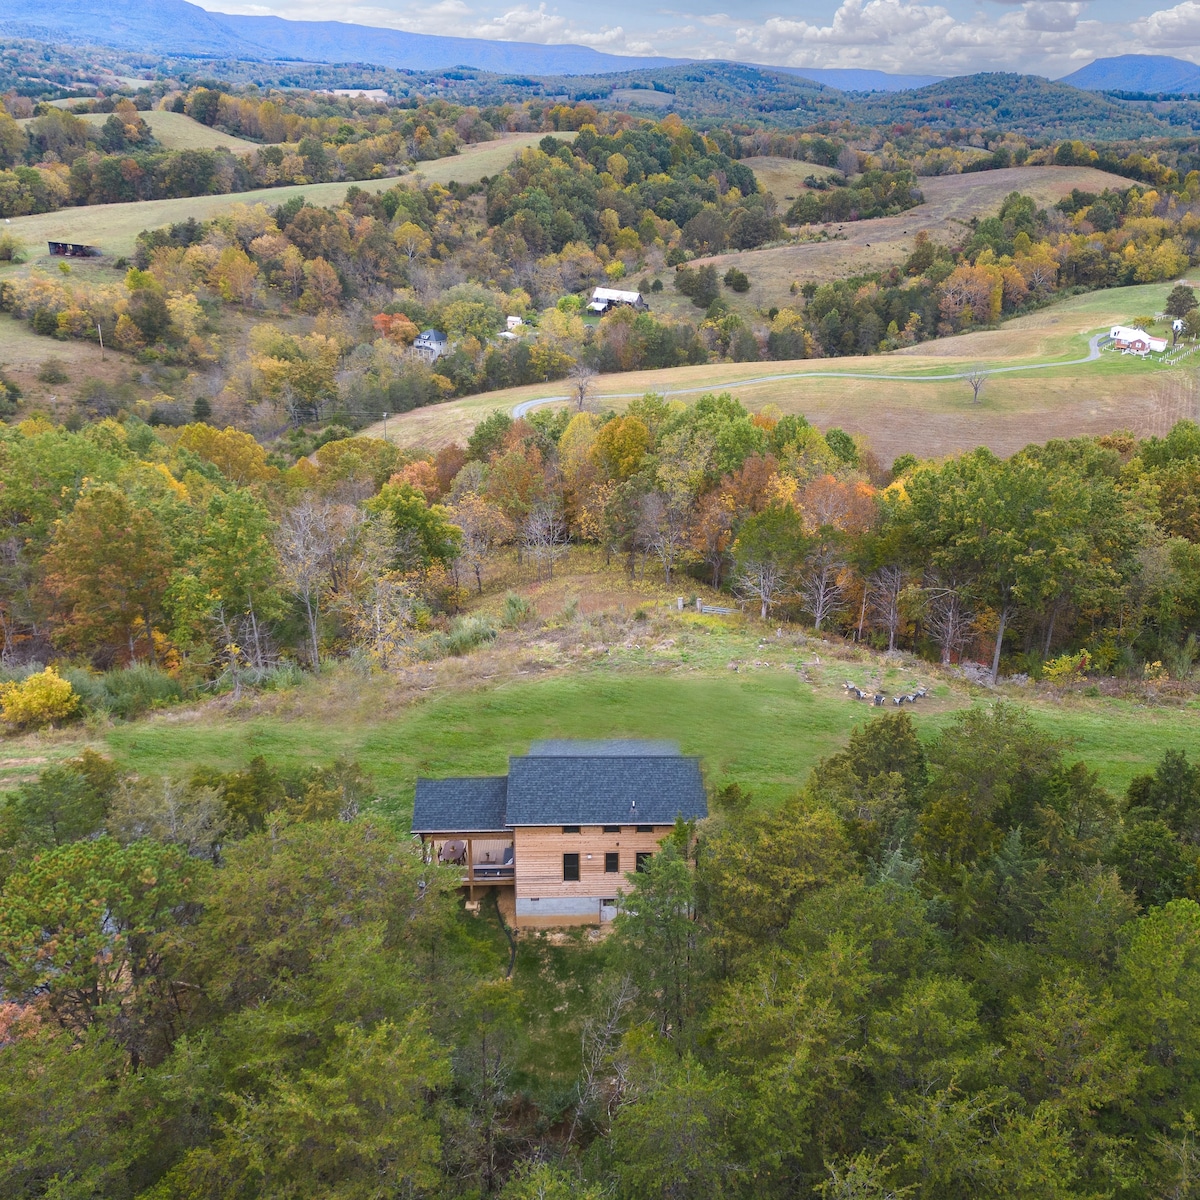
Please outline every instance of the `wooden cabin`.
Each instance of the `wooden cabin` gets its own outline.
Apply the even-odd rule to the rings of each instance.
[[[623,740],[615,741],[535,741],[527,755],[510,757],[507,776],[418,779],[412,827],[432,858],[462,867],[462,882],[472,900],[482,887],[513,887],[517,928],[602,924],[617,915],[617,892],[626,884],[625,875],[640,869],[675,825],[676,818],[701,819],[707,815],[707,800],[698,758],[684,756],[674,743]]]

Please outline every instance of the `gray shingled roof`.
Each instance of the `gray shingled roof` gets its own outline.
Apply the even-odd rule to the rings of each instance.
[[[597,757],[602,756],[628,757],[633,756],[678,757],[682,754],[677,743],[666,741],[655,741],[632,739],[578,740],[549,739],[534,741],[531,745],[528,755],[535,756]]]
[[[536,754],[511,758],[508,780],[506,822],[509,826],[635,824],[671,824],[678,816],[700,818],[707,816],[706,796],[698,759],[673,754],[645,754],[643,742],[636,752],[620,756],[613,754]]]
[[[416,785],[412,829],[413,833],[458,833],[504,831],[506,823],[505,815],[507,776],[465,777],[438,780],[419,778]]]

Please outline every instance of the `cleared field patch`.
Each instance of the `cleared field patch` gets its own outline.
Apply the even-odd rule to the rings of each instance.
[[[227,149],[238,154],[258,149],[259,144],[211,128],[182,113],[154,110],[139,113],[163,148],[170,150],[198,150]],[[79,114],[79,119],[95,127],[103,127],[110,114],[104,113]],[[18,121],[19,125],[26,125],[36,118],[28,118]]]
[[[127,255],[133,252],[137,233],[194,217],[199,220],[210,219],[234,205],[263,203],[273,208],[295,196],[304,196],[311,204],[324,205],[339,204],[351,186],[370,192],[385,191],[409,176],[356,181],[289,186],[218,195],[66,208],[56,212],[13,218],[8,230],[23,239],[34,254],[44,253],[41,249],[49,239],[95,244],[107,255]],[[447,182],[453,178],[471,180],[504,168],[518,150],[535,143],[543,134],[517,134],[463,148],[461,154],[421,164],[420,176],[435,182]]]
[[[520,151],[538,144],[546,133],[522,133],[505,135],[491,141],[464,146],[457,155],[414,164],[413,174],[435,183],[447,184],[452,181],[463,183],[474,182],[485,176],[489,177],[503,171]],[[575,132],[557,132],[552,135],[559,141],[572,141],[575,136]]]
[[[742,164],[751,168],[761,190],[775,196],[781,215],[790,202],[810,188],[804,181],[811,177],[822,179],[840,175],[837,169],[796,160],[770,156],[757,156],[741,160]]]
[[[259,754],[286,768],[326,762],[341,754],[362,764],[379,786],[382,812],[406,821],[417,775],[502,773],[509,754],[523,751],[535,738],[632,736],[678,740],[685,752],[703,755],[710,784],[739,781],[760,804],[773,805],[796,791],[815,762],[843,746],[852,727],[872,718],[872,710],[848,699],[841,681],[849,677],[896,693],[919,679],[931,686],[931,696],[911,713],[923,738],[933,738],[953,713],[977,701],[969,687],[914,659],[892,660],[793,635],[763,640],[761,624],[741,618],[702,618],[647,599],[650,616],[643,624],[618,615],[591,634],[579,629],[507,635],[469,657],[369,675],[340,668],[289,691],[232,705],[222,701],[165,712],[141,721],[92,730],[79,727],[11,740],[4,748],[11,783],[91,744],[138,773],[186,775],[200,765],[232,770]],[[1121,791],[1132,775],[1153,765],[1167,748],[1192,745],[1200,729],[1200,706],[1153,707],[1122,701],[1050,698],[1004,688],[1002,695],[1028,707],[1034,720],[1069,742],[1068,757],[1085,759],[1108,787]],[[561,582],[586,604],[594,582],[570,570]],[[595,637],[604,637],[605,654],[594,656]]]
[[[994,329],[931,342],[897,354],[789,362],[727,363],[601,376],[594,392],[600,404],[620,409],[634,397],[651,390],[688,401],[707,390],[731,390],[751,411],[774,405],[785,412],[801,413],[822,429],[835,425],[865,436],[885,461],[905,452],[931,458],[985,444],[1001,455],[1011,453],[1029,442],[1125,429],[1141,435],[1164,432],[1177,420],[1198,415],[1188,367],[1169,369],[1135,358],[1106,353],[1096,362],[1066,365],[1088,354],[1088,336],[1136,313],[1160,308],[1170,285],[1156,284],[1081,295]],[[509,411],[522,401],[564,395],[564,384],[549,383],[468,397],[389,418],[388,437],[401,444],[433,448],[465,436],[491,410]],[[1058,361],[1065,365],[989,377],[976,405],[967,383],[948,377],[973,364],[1002,367]]]
[[[1127,189],[1131,181],[1088,167],[1029,167],[918,179],[918,185],[925,197],[924,203],[897,216],[816,227],[829,233],[829,240],[793,244],[762,250],[729,253],[698,261],[715,263],[721,275],[731,265],[745,271],[751,280],[751,288],[744,298],[755,308],[783,307],[796,302],[790,290],[792,282],[822,281],[878,271],[903,262],[911,251],[917,232],[926,231],[933,240],[953,245],[963,241],[970,218],[995,214],[1006,195],[1018,190],[1045,206],[1056,202],[1075,188],[1098,193],[1108,187]]]

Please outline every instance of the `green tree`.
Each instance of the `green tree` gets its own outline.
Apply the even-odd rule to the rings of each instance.
[[[621,895],[621,908],[614,927],[624,960],[659,1028],[674,1037],[681,1046],[692,1034],[691,1026],[695,1015],[695,985],[698,968],[698,928],[695,921],[695,889],[692,868],[674,839],[644,864],[641,870],[626,877],[632,887]]]
[[[441,505],[429,505],[420,491],[406,483],[389,483],[374,497],[367,502],[367,510],[374,513],[386,513],[392,518],[395,543],[394,561],[398,569],[427,568],[436,563],[448,565],[459,555],[462,538],[461,531],[451,523],[449,511]]]
[[[607,1147],[617,1195],[624,1200],[718,1200],[728,1194],[726,1185],[732,1181],[732,1155],[728,1127],[734,1103],[726,1080],[711,1077],[702,1064],[688,1054],[673,1063],[667,1056],[653,1055],[649,1047],[639,1047],[635,1059],[639,1069],[634,1102],[626,1104],[617,1114]]]
[[[165,530],[152,509],[135,504],[114,485],[99,484],[85,493],[70,514],[59,523],[44,560],[46,585],[63,615],[58,637],[66,644],[86,652],[107,648],[136,657],[139,644],[153,662],[157,658],[152,634],[160,622],[174,556]]]
[[[1164,311],[1171,317],[1182,318],[1198,306],[1194,289],[1182,283],[1174,286],[1168,296],[1164,306]]]
[[[135,1064],[143,1058],[162,1056],[179,1000],[164,978],[164,935],[195,916],[192,908],[205,867],[178,848],[145,841],[123,847],[107,836],[95,840],[75,842],[50,850],[7,879],[0,904],[0,982],[8,994],[25,999],[43,996],[51,1014],[63,1028],[80,1034],[95,1025],[108,1029],[125,1046]]]
[[[997,678],[1005,632],[1018,609],[1045,607],[1070,590],[1096,589],[1114,579],[1113,554],[1098,553],[1121,516],[1109,502],[1112,490],[1094,478],[1085,479],[1065,460],[1051,466],[1038,454],[1019,454],[1003,462],[984,448],[935,468],[918,469],[907,482],[909,505],[903,517],[925,563],[947,578],[970,578],[975,596],[995,611],[997,626],[991,677]]]
[[[793,507],[786,505],[771,505],[762,512],[750,517],[743,523],[732,549],[735,573],[735,585],[742,593],[759,601],[761,619],[766,620],[772,607],[789,594],[795,570],[806,545],[801,518]]]
[[[276,1079],[265,1096],[241,1093],[232,1097],[232,1110],[215,1141],[190,1153],[169,1175],[170,1194],[194,1196],[217,1195],[329,1196],[347,1200],[375,1200],[382,1196],[414,1195],[433,1190],[441,1181],[439,1129],[431,1097],[450,1080],[448,1054],[429,1034],[423,1012],[415,1010],[398,1024],[385,1019],[369,1029],[341,1024],[326,1058],[320,1064]]]

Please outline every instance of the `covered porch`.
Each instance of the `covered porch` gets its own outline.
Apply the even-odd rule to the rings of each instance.
[[[476,886],[513,886],[515,882],[515,858],[512,831],[491,832],[420,834],[426,861],[461,868],[461,883],[469,889],[469,899],[474,899]]]

